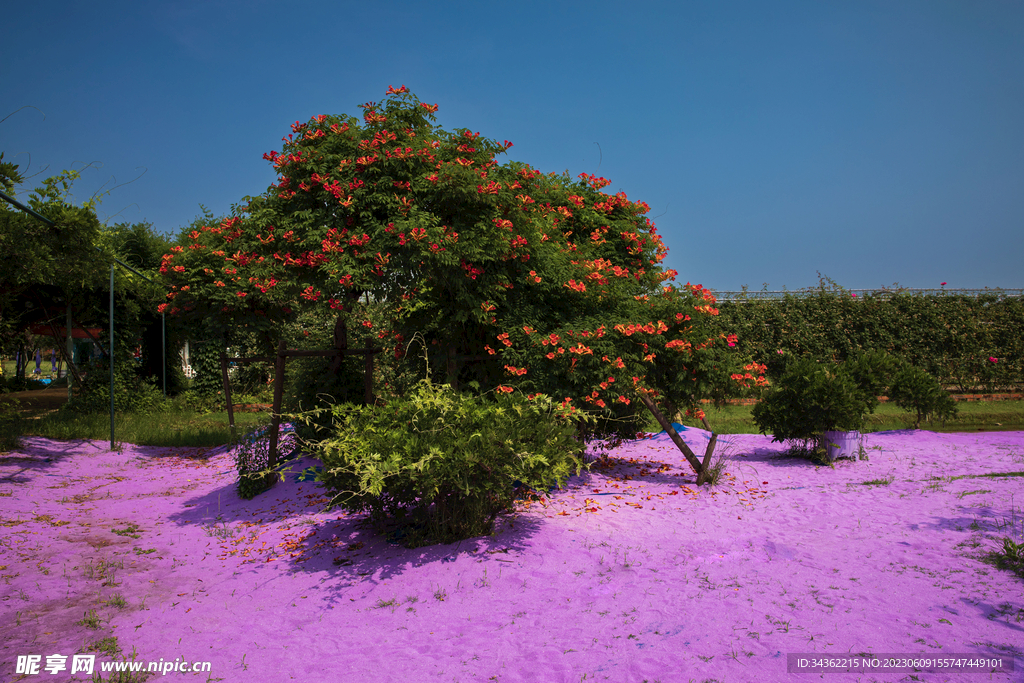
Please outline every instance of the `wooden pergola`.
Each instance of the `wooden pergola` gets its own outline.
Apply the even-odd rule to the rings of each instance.
[[[277,465],[277,450],[281,420],[286,360],[290,357],[335,357],[331,369],[336,370],[347,355],[362,355],[364,359],[364,403],[369,405],[374,403],[373,383],[373,356],[384,349],[377,347],[370,347],[350,349],[347,342],[347,325],[339,318],[335,328],[335,347],[322,350],[287,349],[285,341],[279,341],[275,356],[249,357],[229,357],[222,351],[220,355],[221,370],[230,428],[234,437],[234,414],[228,370],[229,363],[242,363],[265,362],[274,364],[274,389],[268,463],[269,469]]]

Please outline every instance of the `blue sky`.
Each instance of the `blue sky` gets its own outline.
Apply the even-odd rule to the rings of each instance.
[[[614,181],[607,190],[645,201],[671,252],[665,262],[686,280],[719,290],[803,288],[817,283],[819,271],[847,288],[906,287],[1024,288],[1024,2],[1012,1],[604,2],[277,2],[210,0],[199,2],[16,3],[5,9],[0,56],[0,150],[32,177],[19,196],[50,174],[91,164],[76,187],[76,200],[119,184],[98,208],[102,220],[152,223],[159,231],[174,232],[200,214],[200,203],[220,215],[246,195],[260,194],[275,178],[262,153],[279,147],[291,123],[320,113],[359,115],[358,104],[382,99],[388,86],[405,84],[424,102],[439,103],[438,122],[445,128],[464,127],[514,144],[507,157],[549,172],[595,173]]]

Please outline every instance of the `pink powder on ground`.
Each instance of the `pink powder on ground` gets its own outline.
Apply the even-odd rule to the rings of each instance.
[[[623,444],[562,490],[502,520],[494,536],[410,550],[375,535],[353,516],[321,512],[328,498],[318,484],[295,476],[316,461],[300,459],[285,482],[249,502],[236,496],[233,457],[226,449],[167,449],[127,446],[115,453],[94,442],[62,442],[27,437],[21,450],[0,457],[0,572],[6,586],[0,606],[0,677],[13,680],[18,655],[74,654],[103,637],[117,636],[119,646],[143,662],[183,658],[212,664],[199,680],[322,681],[786,681],[789,653],[900,653],[936,656],[963,652],[1020,659],[1024,645],[1022,579],[982,561],[984,554],[1001,548],[1004,536],[1024,542],[1024,478],[962,476],[1024,471],[1024,433],[941,434],[904,430],[865,436],[867,460],[841,460],[827,468],[785,456],[783,447],[760,435],[720,436],[719,449],[730,457],[726,476],[716,488],[696,487],[692,470],[666,436]],[[833,681],[982,680],[967,673],[836,673]],[[708,434],[691,428],[683,436],[700,453]],[[77,624],[90,609],[102,620],[97,630]],[[1016,673],[994,673],[991,680],[1023,680],[1021,658]],[[68,674],[44,674],[23,680],[71,680]],[[118,593],[128,606],[107,604]]]

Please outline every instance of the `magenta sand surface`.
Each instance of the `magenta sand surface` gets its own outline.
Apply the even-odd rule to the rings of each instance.
[[[786,456],[781,446],[758,434],[719,437],[729,472],[718,486],[696,488],[690,467],[665,436],[623,444],[545,501],[526,504],[490,537],[410,550],[375,535],[356,517],[324,512],[325,492],[300,472],[318,463],[308,458],[295,462],[286,480],[250,502],[238,499],[232,456],[226,449],[105,448],[103,444],[27,438],[19,451],[0,456],[0,572],[5,586],[0,607],[0,680],[75,680],[68,671],[17,675],[17,656],[79,653],[105,638],[143,663],[176,660],[211,663],[208,671],[188,681],[561,681],[1024,680],[1024,580],[983,560],[1007,538],[1024,541],[1024,476],[978,476],[1024,472],[1024,433],[946,434],[904,430],[865,436],[866,460],[839,460],[830,468]],[[793,653],[899,654],[935,657],[967,653],[1016,663],[1014,672],[975,674],[948,672],[789,673],[786,662]],[[707,433],[687,429],[683,438],[702,450]]]

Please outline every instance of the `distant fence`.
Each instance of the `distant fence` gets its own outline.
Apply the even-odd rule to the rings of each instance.
[[[1024,297],[1024,289],[985,288],[981,289],[945,289],[884,288],[874,289],[823,289],[818,286],[799,290],[758,290],[724,291],[710,290],[719,302],[732,301],[736,302],[783,299],[787,296],[803,298],[820,295],[824,292],[834,295],[842,293],[864,297],[870,296],[884,298],[903,295],[934,296],[968,296],[975,297],[984,295],[1002,297]]]

